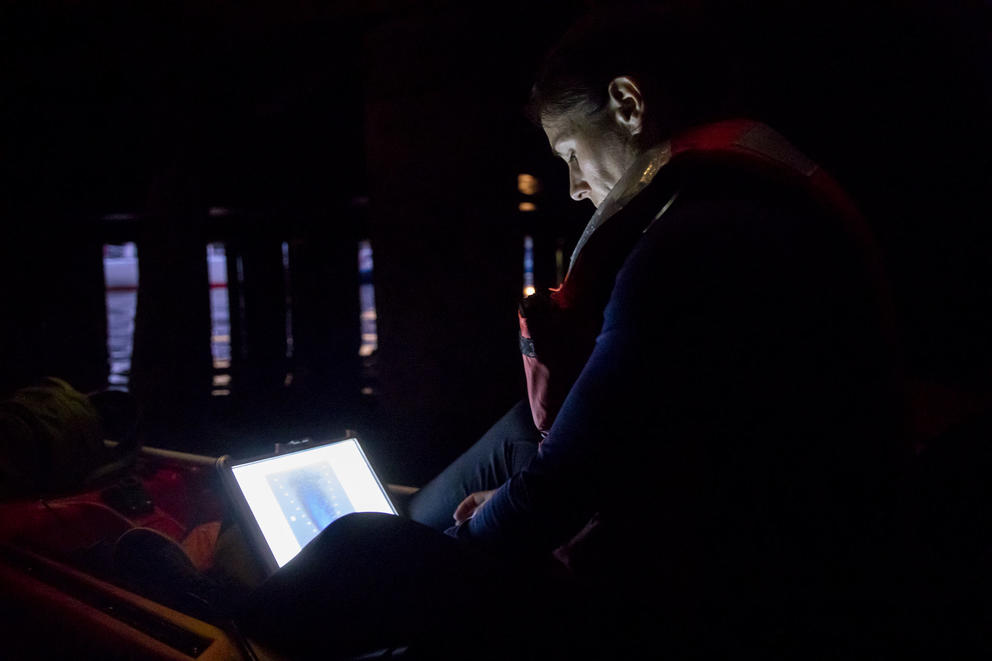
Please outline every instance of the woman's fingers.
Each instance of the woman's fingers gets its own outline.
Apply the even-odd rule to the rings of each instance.
[[[475,492],[469,495],[457,506],[453,516],[457,525],[472,517],[477,509],[485,503],[492,496],[494,490]]]
[[[474,511],[477,505],[474,499],[474,494],[469,494],[456,508],[453,515],[455,522],[459,524],[468,519]]]

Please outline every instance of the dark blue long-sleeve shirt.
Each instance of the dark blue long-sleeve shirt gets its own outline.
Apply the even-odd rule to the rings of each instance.
[[[566,542],[597,512],[602,521],[591,568],[615,573],[625,561],[637,565],[646,546],[652,546],[651,561],[681,565],[776,563],[816,547],[821,554],[858,534],[873,497],[872,489],[890,456],[894,406],[890,352],[883,329],[877,295],[863,247],[838,222],[795,191],[730,169],[710,168],[684,184],[678,202],[636,245],[617,277],[593,351],[534,461],[510,480],[458,532],[459,537],[522,554],[548,552]],[[659,549],[645,541],[659,533],[666,540]]]

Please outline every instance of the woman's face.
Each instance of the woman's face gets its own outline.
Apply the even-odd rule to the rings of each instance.
[[[565,114],[552,117],[546,116],[542,119],[542,125],[550,143],[553,152],[567,163],[569,171],[571,197],[576,200],[589,199],[595,207],[599,206],[636,158],[638,151],[634,142],[616,122],[608,109],[592,115],[578,109]]]

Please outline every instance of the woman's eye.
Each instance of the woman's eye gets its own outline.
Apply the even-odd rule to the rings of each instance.
[[[576,160],[575,152],[574,151],[569,153],[568,162],[571,163],[576,162],[577,158]]]

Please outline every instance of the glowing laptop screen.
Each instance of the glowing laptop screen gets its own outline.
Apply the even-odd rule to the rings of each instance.
[[[355,439],[343,441],[233,466],[232,472],[265,539],[279,567],[283,566],[332,521],[351,512],[369,512],[396,513]]]

